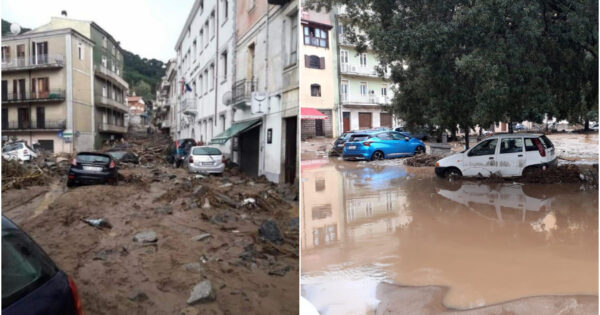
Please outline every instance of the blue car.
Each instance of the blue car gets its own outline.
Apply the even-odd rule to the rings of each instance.
[[[411,156],[417,154],[425,153],[426,147],[423,142],[415,138],[411,138],[406,134],[394,131],[381,131],[379,132],[355,133],[350,138],[344,145],[343,156],[343,160],[378,160],[406,156]]]
[[[2,315],[38,314],[59,315],[83,315],[84,313],[76,286],[72,279],[59,269],[39,246],[10,220],[2,216]]]

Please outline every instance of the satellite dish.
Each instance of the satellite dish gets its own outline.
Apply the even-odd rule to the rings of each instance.
[[[11,24],[10,28],[11,32],[13,35],[17,35],[21,32],[21,28],[18,24],[14,23],[12,24]]]
[[[232,92],[226,92],[224,95],[223,93],[222,102],[225,106],[226,104],[226,106],[231,104],[232,102]]]

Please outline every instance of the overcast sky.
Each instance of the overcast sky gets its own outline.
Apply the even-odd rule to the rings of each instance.
[[[17,23],[23,27],[34,28],[49,22],[52,16],[60,16],[61,10],[66,10],[69,18],[94,21],[121,43],[121,47],[146,58],[155,58],[164,62],[175,56],[174,46],[185,21],[193,5],[194,0],[115,0],[93,1],[71,0],[2,0],[2,18],[12,23]]]

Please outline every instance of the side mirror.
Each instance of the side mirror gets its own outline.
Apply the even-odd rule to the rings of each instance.
[[[408,142],[410,139],[409,137],[405,137],[404,140]]]

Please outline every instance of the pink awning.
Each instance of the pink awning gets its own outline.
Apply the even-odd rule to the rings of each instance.
[[[314,108],[302,107],[301,110],[301,119],[313,119],[326,120],[329,118],[328,117],[320,112],[316,109]]]

